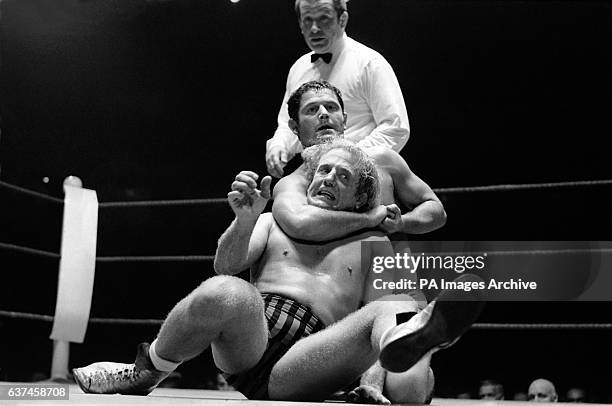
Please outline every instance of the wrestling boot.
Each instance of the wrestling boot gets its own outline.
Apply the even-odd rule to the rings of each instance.
[[[130,395],[147,395],[164,379],[169,375],[169,372],[163,372],[155,369],[149,357],[149,343],[142,343],[138,345],[136,359],[134,364],[128,364],[109,362],[98,362],[82,368],[73,369],[74,378],[76,382],[85,393],[110,394],[116,393]]]
[[[466,291],[462,289],[456,290],[444,290],[429,304],[420,312],[405,322],[392,327],[383,334],[380,341],[380,352],[379,359],[382,367],[392,372],[402,372],[411,368],[427,353],[450,347],[465,333],[478,317],[484,307],[484,303],[478,290]],[[470,283],[483,281],[480,277],[470,274],[465,274],[455,279],[454,282]]]

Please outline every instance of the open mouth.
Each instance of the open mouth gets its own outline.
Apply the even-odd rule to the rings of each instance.
[[[328,124],[324,124],[316,128],[315,132],[316,132],[317,136],[321,137],[322,136],[330,136],[338,134],[338,132],[336,128]]]
[[[331,201],[335,201],[336,199],[334,194],[326,190],[321,190],[317,192],[317,196],[321,196]]]

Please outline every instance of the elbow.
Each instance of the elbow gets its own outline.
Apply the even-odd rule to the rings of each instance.
[[[294,218],[290,221],[277,221],[278,224],[285,233],[290,237],[296,239],[308,239],[308,235],[304,231],[305,227],[303,225],[303,221],[296,216],[296,218]]]
[[[223,274],[224,267],[221,259],[221,255],[219,253],[219,240],[217,243],[217,247],[213,260],[213,268],[215,273],[219,275]]]
[[[217,252],[214,257],[213,266],[214,270],[217,275],[232,275],[237,272],[233,268],[227,259],[224,259],[222,255]]]
[[[322,242],[328,240],[328,237],[321,233],[321,230],[314,226],[315,222],[314,222],[306,216],[302,215],[295,215],[290,222],[286,222],[282,223],[278,221],[277,222],[281,228],[290,238],[314,242]]]
[[[219,259],[219,255],[215,255],[213,263],[213,267],[216,274],[219,275],[226,275],[228,271],[226,266],[224,266]]]
[[[447,214],[442,204],[440,203],[439,202],[439,206],[438,223],[437,221],[438,225],[437,229],[442,227],[446,224],[447,220]]]
[[[325,241],[330,238],[326,238],[317,232],[318,230],[314,227],[307,225],[307,220],[295,220],[290,223],[284,224],[278,223],[283,232],[288,236],[293,239],[309,241],[314,242],[321,242]]]
[[[447,215],[445,211],[443,209],[442,211],[440,221],[440,228],[446,225],[447,219]]]
[[[395,151],[399,153],[400,153],[401,149],[406,145],[410,137],[410,130],[408,126],[407,126],[403,128],[404,130],[404,132],[398,143],[399,149]]]
[[[278,224],[285,234],[292,238],[300,239],[304,239],[303,233],[304,227],[304,219],[302,215],[298,212],[292,212],[279,210],[275,210],[273,206],[273,216],[276,223]]]
[[[234,258],[230,258],[227,256],[221,255],[217,252],[214,258],[213,265],[214,272],[218,275],[235,275],[249,268],[247,261]]]
[[[428,202],[428,213],[425,219],[424,227],[418,232],[415,234],[425,233],[433,231],[439,229],[445,225],[447,220],[447,215],[441,202],[436,200]]]
[[[323,210],[306,204],[297,207],[277,206],[276,200],[272,210],[273,216],[276,223],[282,230],[286,234],[291,238],[316,242],[325,241],[329,239],[320,229],[321,220],[316,217],[321,214],[316,210]]]
[[[224,265],[218,264],[216,261],[214,264],[214,270],[217,275],[235,275],[235,274],[240,272],[240,270]]]

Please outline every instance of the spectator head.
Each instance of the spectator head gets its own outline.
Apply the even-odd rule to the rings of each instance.
[[[580,403],[584,403],[586,400],[586,394],[585,392],[582,388],[574,387],[568,390],[566,394],[566,397],[565,402]]]
[[[530,384],[528,391],[528,401],[533,402],[557,402],[558,397],[554,385],[549,380],[543,379],[536,379]]]
[[[504,400],[504,389],[502,384],[495,380],[489,379],[481,381],[479,391],[479,398],[483,400]]]

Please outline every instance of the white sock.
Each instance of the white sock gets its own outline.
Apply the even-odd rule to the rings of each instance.
[[[166,360],[158,356],[155,349],[157,339],[155,339],[150,346],[149,351],[149,355],[153,365],[158,371],[167,372],[171,372],[175,370],[182,362],[175,362]]]

